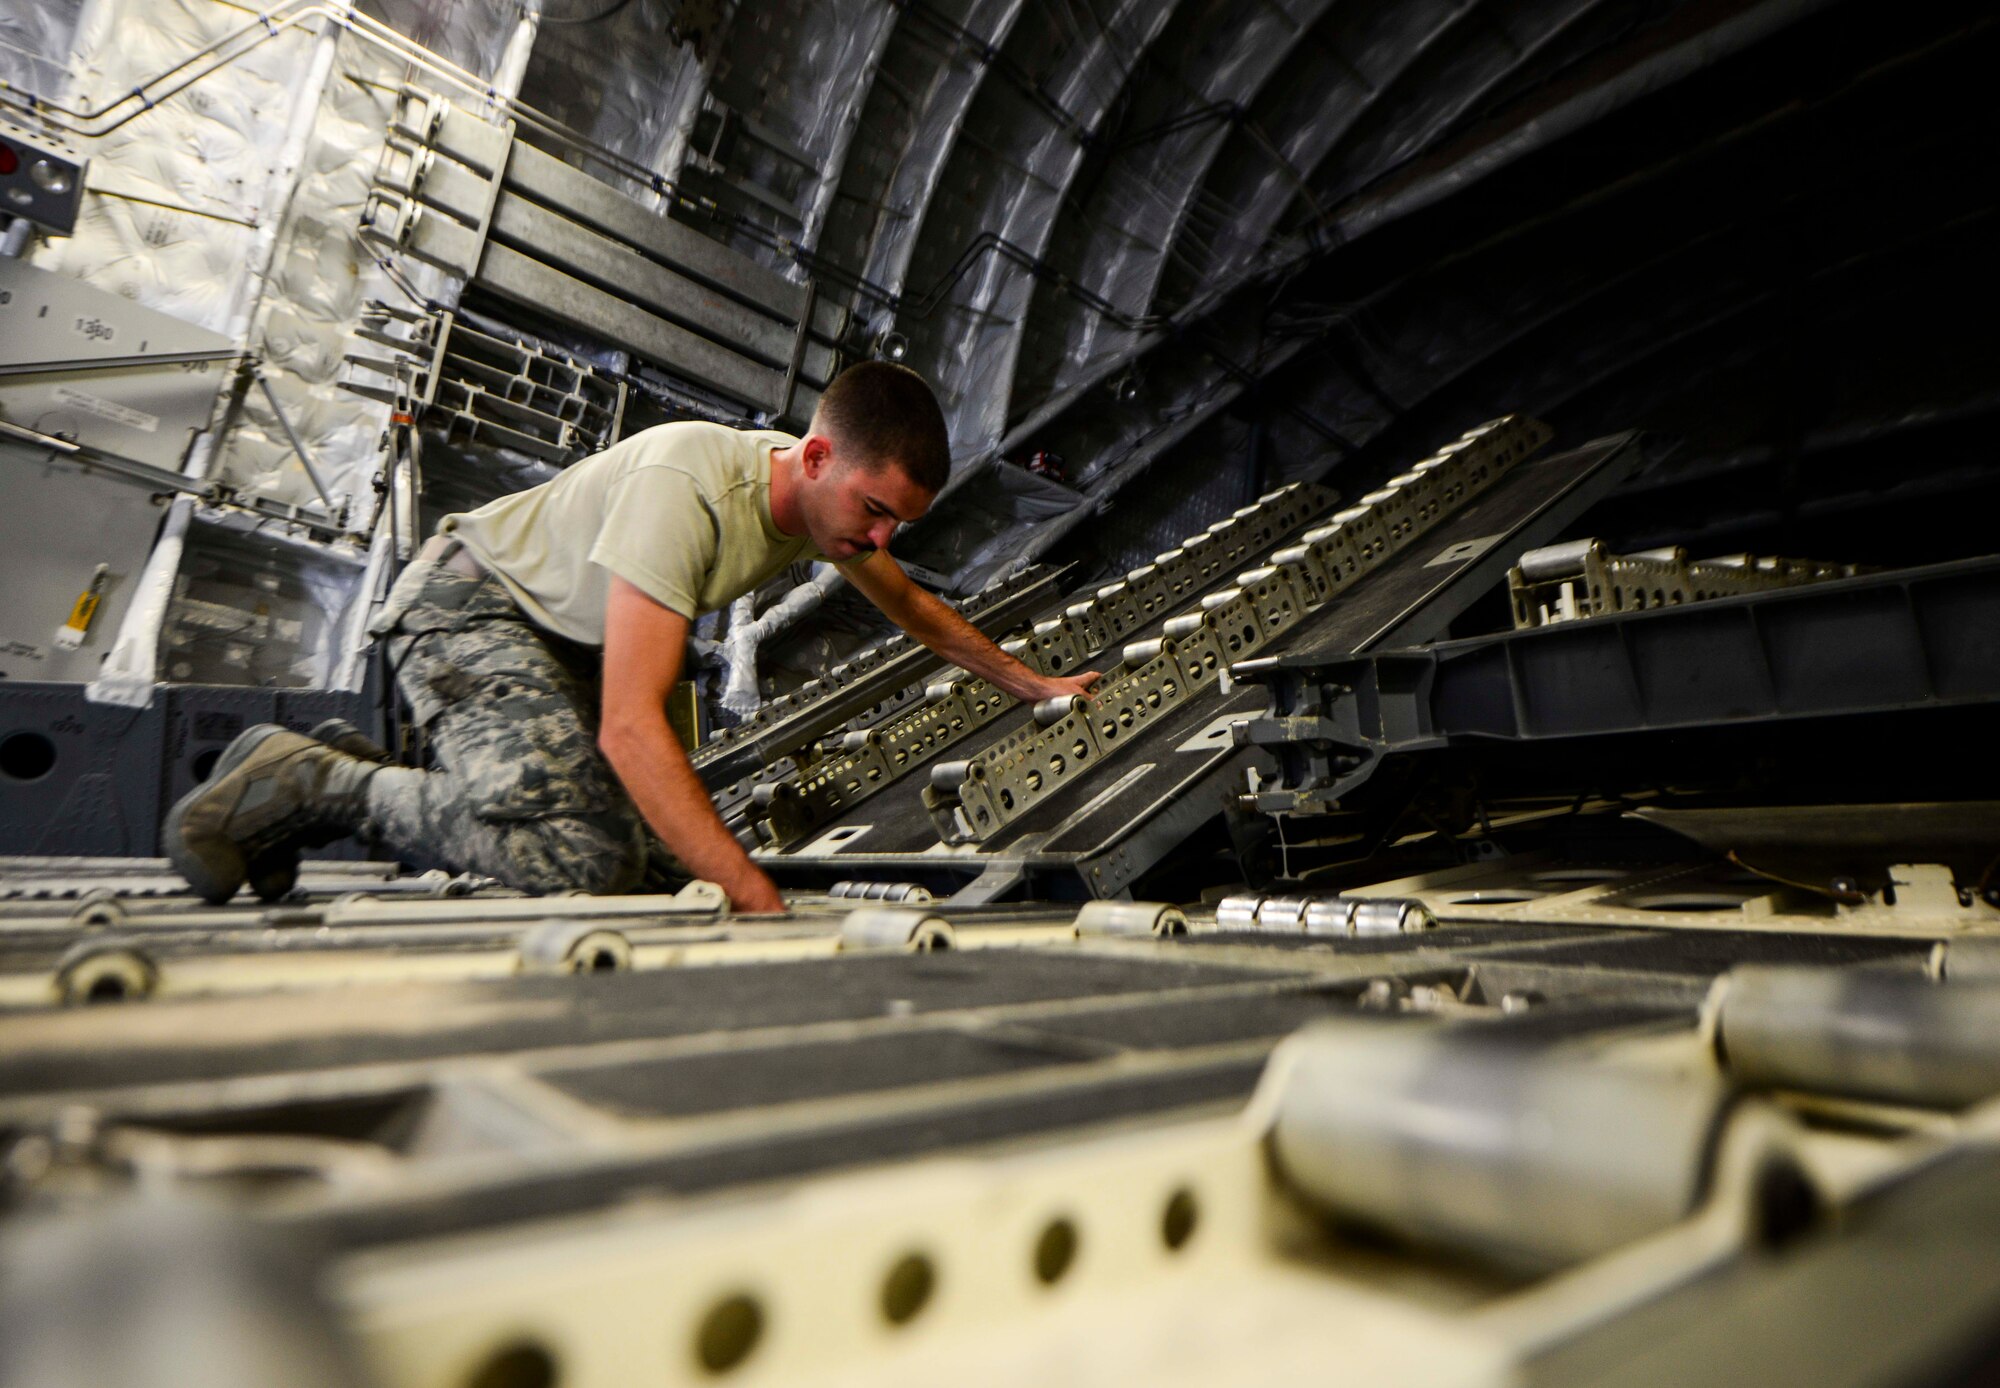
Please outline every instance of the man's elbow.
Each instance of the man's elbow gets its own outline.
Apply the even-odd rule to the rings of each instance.
[[[643,717],[607,714],[601,721],[596,741],[598,749],[614,769],[629,763],[634,754],[645,744],[646,736]],[[658,721],[664,725],[663,713]]]

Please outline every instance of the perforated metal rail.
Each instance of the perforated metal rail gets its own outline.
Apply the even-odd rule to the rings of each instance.
[[[1085,599],[1001,642],[1002,648],[1042,674],[1072,674],[1094,656],[1160,619],[1245,559],[1263,553],[1332,504],[1332,493],[1313,484],[1294,483],[1269,494]],[[803,760],[796,773],[756,787],[753,806],[759,837],[776,846],[789,846],[1018,705],[1013,697],[965,671],[952,671],[929,684],[925,704],[877,727],[851,732],[828,754]]]
[[[1035,721],[971,758],[934,765],[923,799],[946,842],[984,841],[1059,789],[1084,775],[1121,740],[1215,684],[1225,665],[1246,658],[1293,627],[1493,482],[1550,438],[1548,426],[1522,416],[1508,416],[1475,428],[1291,546],[1272,554],[1272,563],[1237,575],[1235,586],[1204,596],[1197,606],[1166,621],[1163,636],[1126,647],[1122,670],[1088,701],[1055,701],[1037,708]]]

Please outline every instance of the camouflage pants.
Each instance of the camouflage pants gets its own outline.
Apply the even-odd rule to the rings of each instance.
[[[391,848],[445,862],[454,870],[477,872],[531,893],[632,890],[646,868],[651,835],[596,744],[601,670],[599,653],[535,627],[495,577],[470,578],[429,561],[408,566],[371,628],[383,641],[400,687],[431,744],[436,770],[390,769],[371,778],[369,801],[371,828]]]

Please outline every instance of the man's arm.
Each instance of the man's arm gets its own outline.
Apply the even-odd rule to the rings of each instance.
[[[689,625],[688,619],[614,574],[606,610],[602,714],[598,745],[648,824],[688,870],[725,888],[736,911],[783,911],[783,903],[772,880],[756,866],[716,813],[711,799],[666,719],[665,702],[680,677]]]
[[[940,655],[1021,700],[1030,701],[1087,694],[1102,677],[1094,671],[1066,677],[1044,676],[1007,654],[955,610],[908,578],[886,551],[880,549],[838,567],[843,575],[901,629]]]

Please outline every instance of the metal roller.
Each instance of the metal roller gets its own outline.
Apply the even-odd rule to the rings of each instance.
[[[703,879],[693,879],[674,893],[672,899],[678,910],[703,910],[717,912],[725,911],[728,906],[728,895],[720,885]]]
[[[1126,669],[1137,669],[1174,650],[1172,639],[1155,638],[1126,644],[1121,653],[1122,663]]]
[[[1389,898],[1367,899],[1355,899],[1349,921],[1349,932],[1357,936],[1392,935],[1433,929],[1437,920],[1421,901]]]
[[[845,733],[840,740],[840,749],[847,752],[863,751],[879,740],[874,730],[856,730]]]
[[[518,947],[518,967],[521,972],[538,974],[565,973],[621,972],[633,968],[633,952],[628,938],[620,932],[588,921],[556,920],[542,924],[524,934]]]
[[[920,883],[845,880],[834,883],[827,895],[837,899],[877,900],[904,903],[927,903],[934,899],[929,889]]]
[[[1312,557],[1310,546],[1306,544],[1299,544],[1277,550],[1271,556],[1274,567],[1301,566],[1309,565]]]
[[[1930,1107],[1959,1108],[2000,1093],[2000,984],[1966,980],[1938,986],[1919,974],[1870,969],[1825,969],[1745,966],[1719,980],[1709,1002],[1718,1056],[1730,1075],[1743,1087],[1800,1089]]]
[[[70,923],[84,929],[99,929],[123,925],[127,920],[127,914],[116,893],[100,887],[84,893],[69,917]]]
[[[1171,903],[1094,901],[1084,906],[1076,916],[1075,931],[1078,938],[1118,938],[1183,936],[1189,931],[1185,915]]]
[[[955,792],[968,780],[983,777],[983,769],[979,763],[971,760],[955,760],[940,763],[932,767],[930,774],[930,786],[940,792]]]
[[[1080,696],[1060,696],[1039,701],[1033,705],[1032,716],[1038,725],[1045,728],[1053,726],[1083,707],[1086,701]]]
[[[1235,601],[1243,595],[1243,589],[1237,585],[1207,595],[1200,600],[1200,608],[1206,612],[1225,606]]]
[[[1525,552],[1516,565],[1525,580],[1531,582],[1544,582],[1581,575],[1589,554],[1599,543],[1594,539],[1581,539],[1543,547]]]
[[[64,1003],[71,1006],[142,999],[151,995],[158,985],[159,971],[151,956],[128,939],[101,937],[74,944],[58,958],[53,973],[54,990]]]
[[[1258,894],[1239,894],[1223,898],[1216,906],[1216,928],[1223,931],[1250,931],[1257,929],[1257,911],[1265,897]]]
[[[962,692],[963,686],[959,681],[947,679],[926,685],[925,693],[927,702],[934,704],[947,701]]]
[[[1489,1027],[1472,1028],[1338,1017],[1312,1025],[1283,1044],[1267,1069],[1262,1103],[1273,1116],[1269,1140],[1275,1165],[1285,1182],[1314,1206],[1414,1239],[1525,1266],[1559,1266],[1602,1253],[1680,1221],[1700,1200],[1729,1100],[1729,1090],[1714,1078],[1629,1069],[1524,1044]]]
[[[179,1171],[146,1167],[147,1189],[120,1199],[73,1200],[49,1210],[10,1217],[0,1250],[0,1365],[10,1388],[65,1388],[76,1383],[200,1383],[205,1388],[261,1388],[280,1381],[288,1388],[361,1388],[370,1381],[351,1331],[332,1306],[324,1286],[326,1256],[290,1230],[275,1229],[221,1199],[155,1192],[154,1186],[225,1187],[212,1164],[198,1168],[205,1179],[176,1180]]]
[[[1194,613],[1182,614],[1168,620],[1162,628],[1167,640],[1182,641],[1196,635],[1213,625],[1207,611]]]
[[[1310,898],[1302,896],[1272,896],[1264,899],[1256,909],[1255,918],[1257,929],[1285,933],[1297,933],[1303,930],[1303,918],[1311,902]]]
[[[843,951],[872,950],[918,952],[944,951],[953,948],[954,936],[951,925],[941,917],[919,910],[871,907],[853,911],[841,922],[840,947]]]
[[[1315,898],[1308,903],[1301,920],[1302,930],[1309,935],[1332,935],[1347,936],[1353,933],[1352,918],[1355,901],[1336,897],[1331,899]]]
[[[1330,530],[1363,518],[1369,514],[1368,507],[1364,505],[1359,505],[1336,512],[1332,518],[1333,523],[1325,529]]]

